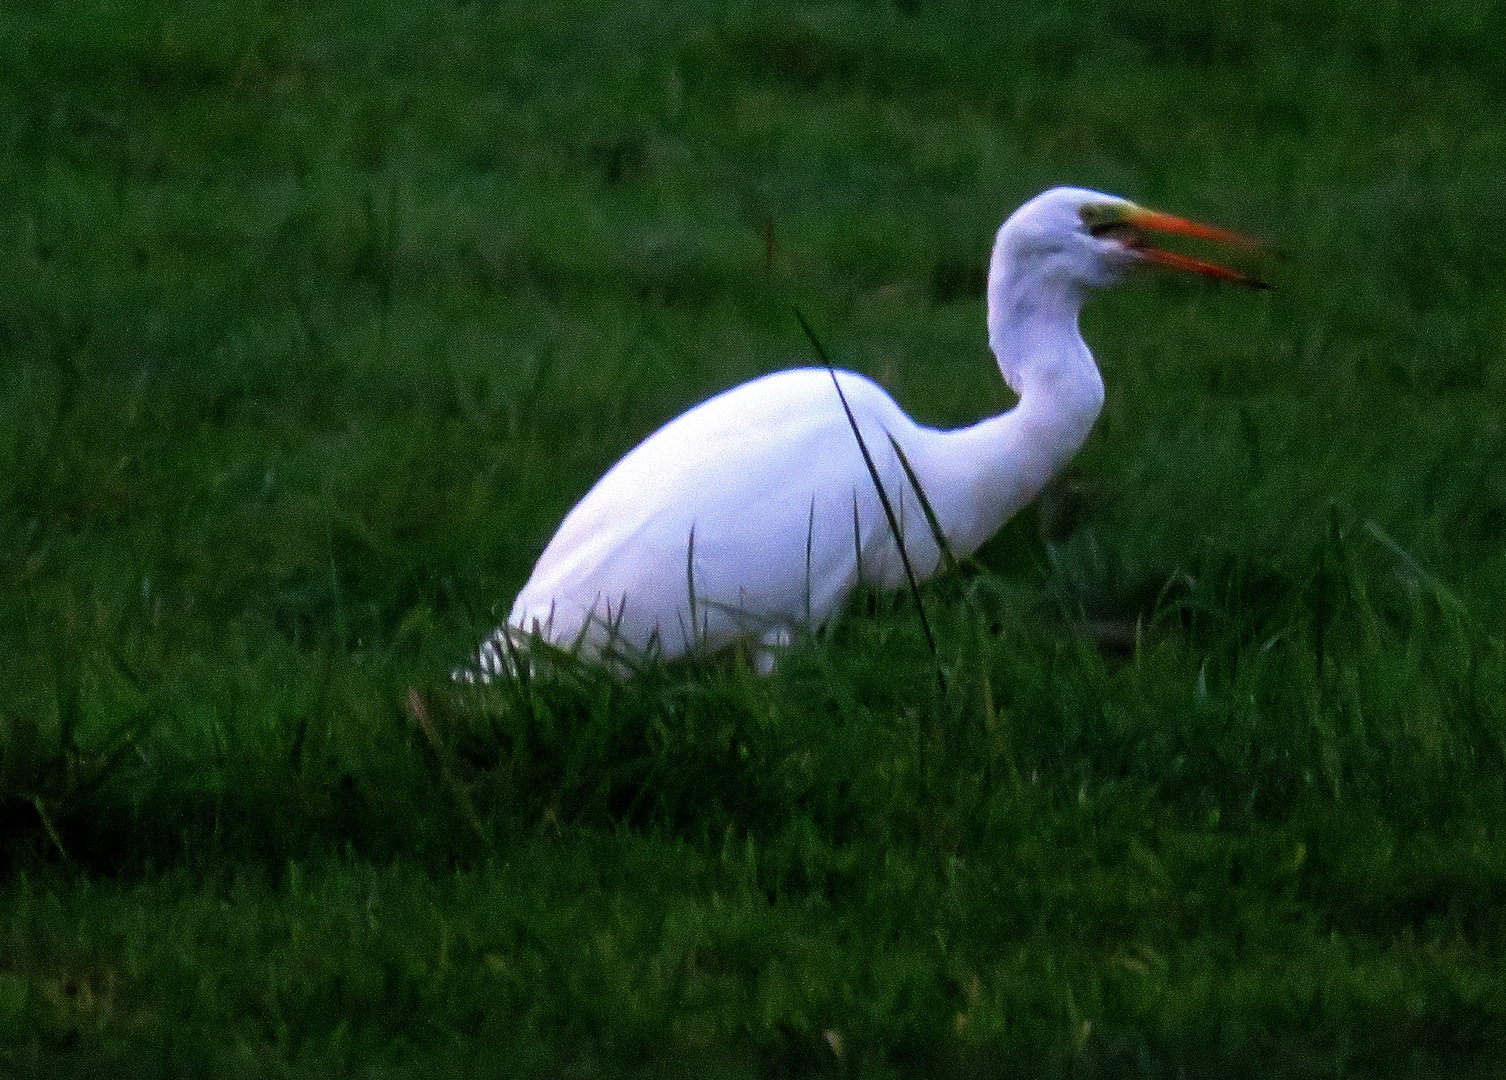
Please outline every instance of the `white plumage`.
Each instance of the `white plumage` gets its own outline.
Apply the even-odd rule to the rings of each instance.
[[[861,580],[883,589],[905,581],[895,538],[828,368],[801,368],[771,374],[723,392],[667,423],[613,466],[568,514],[516,599],[507,622],[482,643],[474,669],[456,672],[462,681],[486,681],[510,668],[510,656],[533,636],[598,657],[617,648],[627,653],[657,650],[668,657],[757,637],[768,646],[829,619]],[[1076,323],[1087,290],[1113,283],[1127,265],[1146,261],[1259,286],[1238,272],[1148,245],[1143,230],[1154,229],[1243,244],[1238,236],[1140,208],[1124,199],[1080,189],[1058,188],[1031,199],[1002,225],[993,248],[987,292],[989,341],[1005,379],[1020,397],[1014,409],[966,428],[946,432],[916,424],[873,380],[845,370],[836,374],[900,523],[900,540],[919,579],[935,574],[943,558],[890,439],[902,447],[953,551],[960,557],[976,549],[1032,498],[1084,443],[1103,404],[1103,382]]]

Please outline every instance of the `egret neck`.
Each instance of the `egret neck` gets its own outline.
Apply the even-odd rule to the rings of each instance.
[[[1064,467],[1085,442],[1104,403],[1104,384],[1077,324],[1086,290],[1064,275],[1030,275],[1001,262],[996,253],[989,291],[989,338],[1004,379],[1020,397],[1014,408],[970,427],[941,435],[936,453],[928,456],[938,473],[934,481],[950,495],[932,499],[947,538],[959,553],[969,553],[982,544]]]

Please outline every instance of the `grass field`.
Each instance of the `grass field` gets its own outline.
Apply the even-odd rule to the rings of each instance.
[[[1485,0],[954,3],[277,3],[30,0],[0,8],[0,1075],[1487,1077],[1506,1069],[1506,190],[1506,14]],[[661,422],[717,389],[813,357],[792,312],[803,311],[839,363],[874,375],[919,419],[959,425],[1010,404],[985,345],[980,284],[992,233],[1011,207],[1056,182],[1086,185],[1267,237],[1287,251],[1267,295],[1148,275],[1092,302],[1083,323],[1108,383],[1107,408],[1071,475],[957,574],[921,590],[939,640],[943,692],[909,597],[867,596],[760,679],[738,655],[650,668],[624,683],[580,665],[481,694],[452,688],[447,674],[502,615],[561,516],[611,462]]]

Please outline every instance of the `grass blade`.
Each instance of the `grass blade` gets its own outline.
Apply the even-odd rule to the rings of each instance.
[[[907,478],[919,501],[934,540],[943,557],[948,572],[956,572],[959,564],[920,481],[901,446],[891,433],[885,432],[905,473]]]
[[[802,329],[829,373],[873,484],[896,544],[909,589],[915,602],[917,613],[926,643],[937,665],[938,679],[944,694],[946,685],[937,647],[918,588],[918,582],[906,549],[898,519],[857,421],[838,379],[836,371],[819,339],[801,312],[796,308],[795,315]]]

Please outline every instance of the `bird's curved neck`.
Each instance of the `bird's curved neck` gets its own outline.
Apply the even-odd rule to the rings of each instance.
[[[996,264],[989,286],[989,338],[1004,378],[1020,397],[1014,409],[948,435],[936,482],[947,482],[952,497],[943,501],[957,512],[942,526],[952,544],[963,553],[974,550],[1038,493],[1067,463],[1086,440],[1102,407],[1105,391],[1096,364],[1077,327],[1083,292],[1072,283],[1020,279]]]
[[[1007,384],[1024,398],[1027,392],[1026,381],[1033,373],[1070,369],[1075,372],[1084,367],[1097,371],[1078,328],[1078,316],[1085,297],[1083,287],[1062,273],[1037,272],[1011,259],[1002,237],[994,252],[988,283],[987,312],[989,342]]]
[[[1085,293],[1082,285],[1064,273],[1038,272],[1011,259],[1002,238],[993,255],[988,292],[988,338],[1006,383],[1021,397],[1018,406],[1007,415],[1021,414],[1018,423],[1028,423],[1062,464],[1082,445],[1103,403],[1103,384],[1094,360],[1080,332],[1078,320]]]

